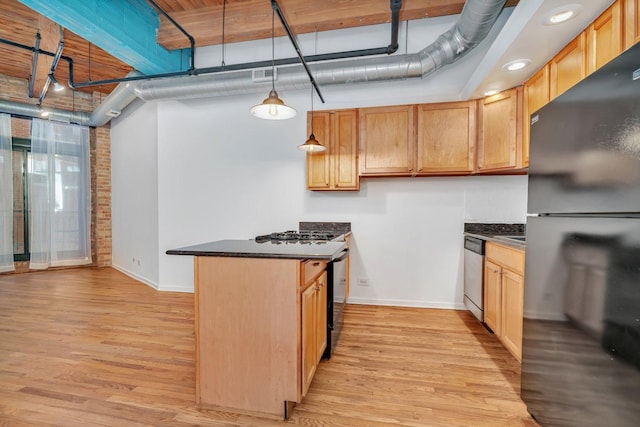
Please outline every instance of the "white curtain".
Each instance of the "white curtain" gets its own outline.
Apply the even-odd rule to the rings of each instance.
[[[0,114],[0,272],[14,271],[13,242],[13,183],[12,160],[11,116],[7,114]]]
[[[30,269],[44,269],[50,266],[62,266],[91,264],[90,225],[91,220],[90,193],[89,128],[85,127],[33,119],[31,133],[31,153],[29,161],[30,240]]]

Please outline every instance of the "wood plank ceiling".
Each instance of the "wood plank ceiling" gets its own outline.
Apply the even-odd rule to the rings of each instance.
[[[284,12],[293,31],[297,34],[385,23],[390,21],[389,0],[327,0],[320,2],[304,0],[279,0],[279,5]],[[196,47],[221,43],[223,0],[156,0],[157,4],[190,33],[196,40]],[[68,30],[63,29],[64,55],[73,58],[75,82],[122,78],[133,68]],[[39,29],[43,40],[40,47],[54,50],[60,36],[55,26],[44,25],[48,21],[16,0],[0,0],[0,38],[33,47]],[[262,39],[271,37],[271,0],[226,0],[225,21],[225,43]],[[412,0],[402,2],[401,21],[461,13],[465,0]],[[32,52],[0,43],[0,55],[4,60],[0,61],[0,74],[29,80],[34,56]],[[168,49],[184,48],[189,46],[187,38],[162,16],[157,37],[158,43]],[[69,80],[67,63],[61,60],[55,72],[56,79],[61,82]],[[116,85],[82,88],[88,92],[99,91],[108,94]],[[40,86],[46,76],[46,70],[38,73]],[[280,24],[276,23],[277,35],[284,35]],[[515,6],[519,0],[507,0],[507,6]],[[38,98],[39,92],[35,91],[34,96]]]

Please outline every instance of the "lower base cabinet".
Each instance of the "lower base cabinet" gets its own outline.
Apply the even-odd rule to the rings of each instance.
[[[523,303],[524,293],[524,251],[495,243],[489,241],[486,246],[486,257],[484,271],[484,283],[485,323],[494,333],[517,360],[521,362],[522,350]]]
[[[325,272],[309,285],[301,294],[302,318],[302,393],[304,397],[308,390],[316,370],[318,364],[326,347],[327,303],[327,274]]]

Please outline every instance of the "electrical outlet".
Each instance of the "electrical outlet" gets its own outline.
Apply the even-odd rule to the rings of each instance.
[[[138,258],[136,261],[137,261],[137,265],[140,266],[142,266],[142,262],[141,259]]]
[[[368,278],[358,278],[358,286],[369,286],[369,282]]]
[[[135,256],[134,258],[133,256],[131,261],[134,265],[136,261],[136,260]]]

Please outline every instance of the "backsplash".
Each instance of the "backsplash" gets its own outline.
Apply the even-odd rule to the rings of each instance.
[[[299,222],[299,231],[330,231],[337,235],[345,234],[351,231],[351,222]]]

